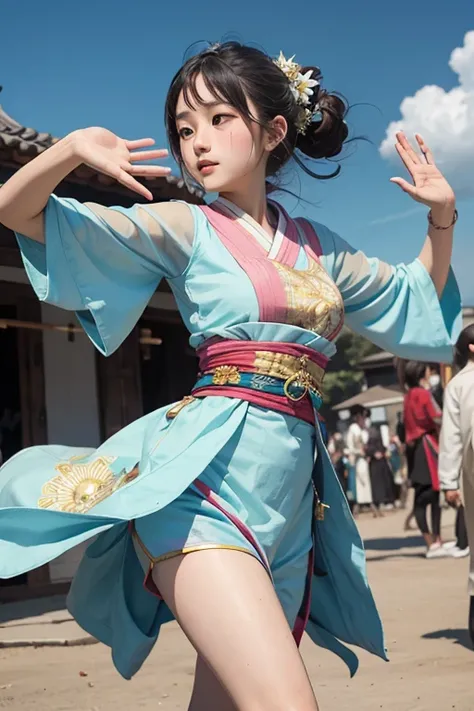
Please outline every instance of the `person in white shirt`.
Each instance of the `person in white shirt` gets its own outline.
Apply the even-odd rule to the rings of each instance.
[[[469,622],[469,632],[474,646],[474,324],[463,330],[456,345],[456,353],[455,362],[460,371],[448,384],[445,391],[439,457],[439,470],[440,488],[444,490],[447,502],[458,509],[458,535],[464,517],[470,551],[470,567],[468,589],[470,597]],[[459,551],[463,550],[462,545],[458,544]],[[464,552],[469,550],[464,543]]]
[[[369,466],[366,454],[366,447],[368,440],[368,432],[366,426],[366,410],[361,406],[356,405],[351,410],[352,422],[347,432],[346,440],[346,444],[349,462],[353,472],[355,481],[355,498],[356,506],[353,513],[357,514],[361,506],[368,505],[376,516],[378,514],[373,503]]]

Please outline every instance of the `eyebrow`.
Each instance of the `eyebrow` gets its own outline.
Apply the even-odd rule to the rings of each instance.
[[[200,105],[204,106],[207,109],[213,108],[217,106],[220,106],[227,103],[224,101],[220,101],[216,100],[211,102],[200,102]],[[176,120],[185,119],[192,115],[196,111],[189,110],[185,110],[176,115]]]

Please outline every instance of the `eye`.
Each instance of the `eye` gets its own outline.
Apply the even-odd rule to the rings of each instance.
[[[192,129],[188,127],[184,127],[178,130],[178,134],[180,138],[185,139],[192,135]]]
[[[213,117],[212,121],[212,125],[221,125],[224,120],[225,122],[225,119],[229,119],[234,118],[234,116],[229,114],[225,114],[221,113],[222,114],[217,114]]]

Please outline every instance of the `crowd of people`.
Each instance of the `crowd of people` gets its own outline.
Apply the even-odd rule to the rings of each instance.
[[[388,426],[372,424],[370,418],[370,410],[358,405],[352,408],[350,425],[344,433],[336,432],[329,437],[328,449],[340,482],[346,495],[353,514],[357,516],[361,511],[369,510],[375,517],[384,516],[384,511],[406,506],[407,492],[407,477],[403,443],[400,438],[400,432],[390,433]]]
[[[364,511],[371,512],[374,517],[382,517],[386,511],[408,507],[409,489],[413,488],[413,503],[405,521],[405,530],[411,530],[413,519],[426,542],[426,559],[446,557],[464,558],[470,554],[464,507],[458,484],[451,486],[455,478],[452,464],[447,484],[444,480],[438,463],[441,432],[446,452],[442,461],[446,461],[458,436],[454,431],[453,412],[456,408],[450,386],[444,391],[439,372],[435,365],[408,360],[402,367],[405,394],[403,410],[397,414],[397,424],[391,431],[387,424],[371,423],[370,410],[361,405],[352,406],[350,423],[344,432],[337,431],[329,436],[328,447],[335,469],[354,516]],[[443,506],[456,506],[455,540],[443,541],[441,535],[441,518]],[[472,362],[458,342],[458,371]],[[443,497],[442,490],[453,488],[455,496],[448,490]],[[470,334],[474,343],[474,327],[470,327]],[[443,409],[446,402],[443,428]],[[430,525],[428,521],[428,509],[430,509]],[[467,337],[464,331],[461,340]],[[457,461],[457,472],[461,465]]]

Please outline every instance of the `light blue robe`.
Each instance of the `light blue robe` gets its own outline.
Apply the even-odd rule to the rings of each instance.
[[[82,628],[111,647],[115,666],[128,679],[139,669],[155,643],[161,624],[172,618],[168,607],[143,589],[143,573],[129,533],[129,521],[163,509],[191,486],[239,431],[242,445],[251,449],[256,443],[246,436],[246,419],[251,405],[238,399],[211,397],[185,408],[175,420],[167,420],[165,407],[138,420],[111,437],[96,451],[54,445],[33,447],[17,454],[0,469],[0,577],[12,577],[44,564],[79,543],[101,534],[88,548],[74,580],[69,597],[69,607]],[[144,222],[151,208],[112,209],[134,228],[129,232],[113,227],[102,214],[74,201],[51,197],[46,210],[46,247],[17,235],[27,273],[39,299],[75,312],[95,346],[106,356],[115,351],[131,331],[163,277],[168,279],[194,348],[213,335],[229,339],[301,343],[331,358],[337,346],[319,333],[290,323],[260,323],[259,306],[252,282],[224,246],[198,206],[191,206],[195,228],[190,250],[159,250]],[[343,296],[346,324],[384,349],[406,358],[449,362],[460,325],[460,299],[455,279],[451,273],[440,304],[431,279],[421,262],[391,267],[357,252],[325,226],[314,223],[322,250],[320,262]],[[329,574],[313,580],[311,614],[307,631],[316,642],[338,653],[355,674],[358,658],[343,643],[356,644],[386,659],[381,624],[367,581],[363,545],[316,426],[316,479],[321,483],[330,512],[316,530],[316,563]],[[84,513],[63,511],[46,484],[57,476],[57,468],[78,455],[86,455],[85,464],[110,457],[109,468],[122,484]],[[121,478],[139,462],[140,475],[128,483]],[[302,247],[295,268],[305,270],[308,263]],[[170,241],[180,239],[161,224]],[[54,503],[44,503],[50,494]]]

